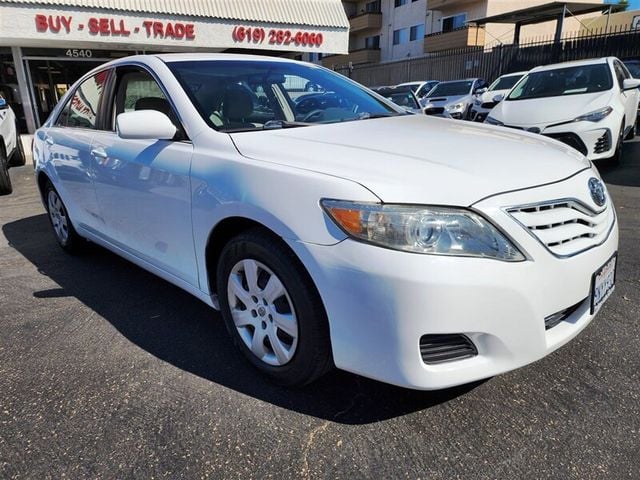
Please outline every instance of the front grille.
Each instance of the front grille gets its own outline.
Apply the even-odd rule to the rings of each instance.
[[[431,107],[433,108],[429,108],[425,109],[425,114],[427,115],[431,115],[440,114],[444,113],[444,107]]]
[[[511,208],[507,210],[510,215],[524,227],[550,251],[555,255],[561,257],[571,256],[603,243],[612,228],[614,220],[613,208],[609,206],[598,212],[591,209],[577,200],[559,200],[551,202]]]
[[[594,153],[598,154],[603,153],[607,151],[611,148],[611,135],[609,130],[606,130],[605,132],[597,141],[594,148]]]
[[[574,133],[569,132],[565,133],[555,133],[543,134],[546,136],[557,140],[575,149],[584,155],[588,155],[588,149],[584,143],[579,136]]]
[[[585,299],[572,306],[546,317],[544,321],[545,321],[545,330],[549,330],[557,325],[561,322],[569,318],[587,299]]]
[[[497,104],[497,102],[485,102],[481,104],[481,107],[486,109],[490,109],[494,108]]]
[[[427,334],[420,337],[420,351],[424,363],[429,364],[458,360],[475,356],[479,353],[471,340],[466,336],[462,334]]]

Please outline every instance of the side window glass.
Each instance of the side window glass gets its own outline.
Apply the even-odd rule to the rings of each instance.
[[[180,129],[180,123],[171,105],[158,84],[153,77],[146,72],[142,71],[129,71],[121,74],[115,99],[114,112],[114,121],[116,116],[122,113],[143,110],[156,110],[168,116],[176,126]]]
[[[66,127],[67,125],[69,113],[70,108],[71,100],[67,101],[67,102],[62,110],[59,115],[55,123],[55,126],[60,127]]]
[[[62,113],[61,117],[66,116],[66,127],[95,129],[98,111],[98,107],[108,76],[108,71],[103,71],[84,81],[76,91],[71,99],[67,113]],[[61,118],[58,119],[60,124]]]

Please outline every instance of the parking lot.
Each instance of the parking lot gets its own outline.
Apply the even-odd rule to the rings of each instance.
[[[451,479],[456,478],[636,478],[640,469],[640,242],[640,141],[628,142],[621,166],[600,168],[617,207],[621,235],[616,291],[586,331],[559,351],[528,367],[475,384],[438,392],[420,392],[401,389],[338,371],[303,389],[285,389],[273,385],[251,368],[231,344],[218,314],[186,293],[101,248],[92,247],[78,257],[68,256],[57,246],[35,188],[31,166],[10,170],[15,193],[0,199],[0,287],[2,332],[0,336],[0,478],[13,478],[395,478]]]

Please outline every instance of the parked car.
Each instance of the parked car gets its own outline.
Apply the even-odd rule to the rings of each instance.
[[[424,115],[412,115],[354,82],[322,67],[280,58],[223,54],[172,54],[123,57],[96,68],[75,83],[34,137],[35,175],[58,244],[71,253],[87,238],[169,281],[220,311],[235,344],[256,368],[283,384],[302,384],[316,379],[333,366],[386,382],[418,389],[438,389],[485,378],[534,362],[568,342],[590,323],[614,287],[618,233],[613,205],[596,169],[572,148],[537,135],[471,123],[462,128]],[[340,106],[298,114],[287,90],[290,76],[307,80],[343,98]],[[266,97],[259,117],[253,117],[253,94]],[[262,118],[268,106],[273,118]]]
[[[486,91],[480,90],[474,100],[471,112],[471,119],[474,121],[483,122],[486,118],[488,114],[504,97],[513,87],[527,72],[518,72],[507,74],[500,77],[491,84]]]
[[[423,103],[426,115],[436,115],[456,119],[469,119],[472,103],[473,105],[474,95],[482,89],[487,87],[487,83],[482,78],[470,78],[472,79],[441,82],[429,92]]]
[[[409,86],[415,94],[420,102],[440,81],[434,80],[430,80],[428,81],[422,81],[408,82],[402,83],[396,86]]]
[[[610,159],[617,161],[621,158],[624,139],[633,137],[635,133],[635,123],[640,95],[638,88],[640,80],[633,79],[621,61],[614,57],[610,57],[557,64],[534,68],[517,84],[504,100],[495,107],[487,118],[487,123],[521,129],[551,137],[569,145],[591,160]]]
[[[388,87],[374,88],[372,90],[406,110],[412,113],[420,114],[424,113],[417,98],[410,86],[405,86],[399,85],[394,87]]]
[[[0,195],[6,195],[12,193],[12,186],[10,177],[8,171],[10,167],[24,165],[25,159],[18,133],[16,116],[4,98],[0,96]]]

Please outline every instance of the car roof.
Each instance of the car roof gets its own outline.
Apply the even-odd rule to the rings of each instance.
[[[610,59],[611,61],[617,57],[604,57],[600,58],[595,58],[575,61],[565,62],[540,66],[533,68],[529,73],[544,71],[553,70],[561,68],[578,67],[576,66],[590,65],[603,64],[608,63]]]
[[[522,71],[518,72],[515,72],[501,75],[499,78],[514,76],[519,75],[523,76],[524,75],[528,73],[528,71]]]
[[[270,62],[295,63],[303,63],[298,61],[286,58],[260,55],[242,54],[216,53],[162,53],[158,54],[154,54],[136,55],[124,57],[108,62],[108,65],[117,65],[121,63],[136,62],[146,63],[152,58],[156,58],[166,63],[170,63],[186,61],[247,61]],[[314,64],[306,64],[312,66]]]
[[[453,80],[444,81],[438,82],[441,84],[447,83],[462,82],[466,82],[471,81],[480,80],[480,77],[476,77],[472,78],[468,78]]]

